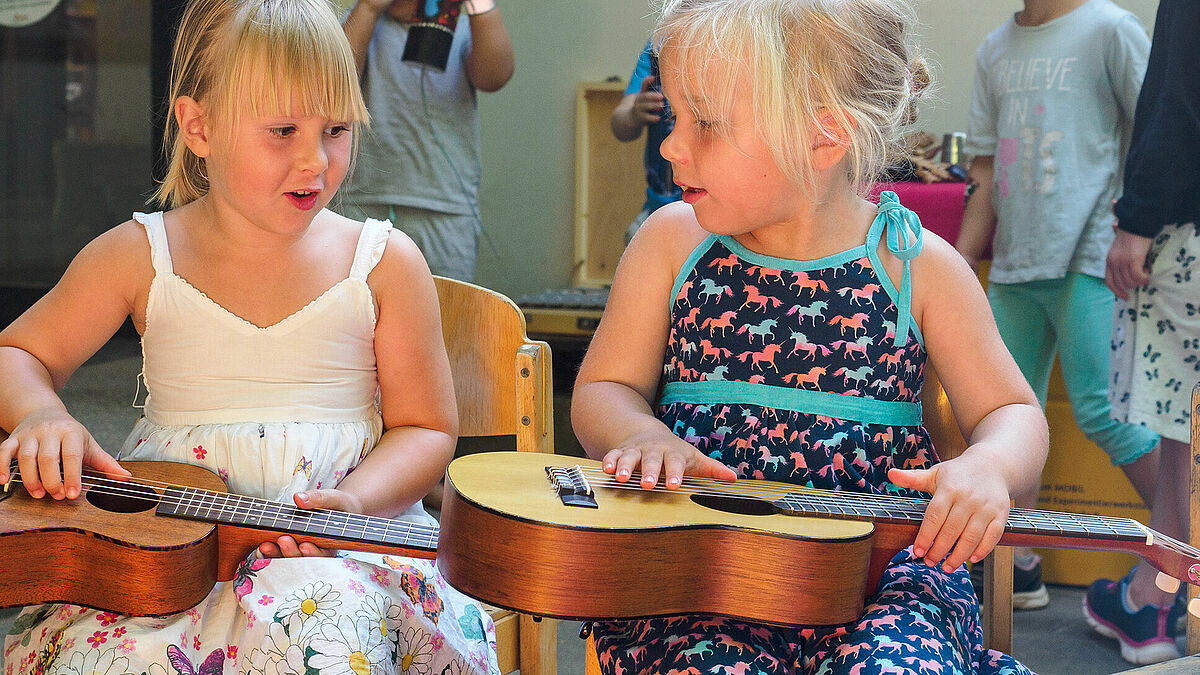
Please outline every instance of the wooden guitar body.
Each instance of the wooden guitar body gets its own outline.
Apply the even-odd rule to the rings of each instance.
[[[437,527],[332,511],[300,509],[292,505],[230,494],[220,477],[202,467],[172,462],[122,462],[134,477],[127,482],[85,475],[83,494],[73,500],[33,499],[19,483],[0,495],[0,608],[61,601],[136,616],[155,616],[176,613],[194,606],[206,597],[216,581],[234,580],[238,566],[256,547],[283,534],[329,549],[342,548],[432,558],[436,547]]]
[[[161,615],[192,607],[207,595],[217,578],[218,541],[215,524],[155,517],[156,501],[131,499],[88,490],[76,500],[33,499],[22,486],[14,486],[0,505],[0,548],[3,552],[3,572],[0,576],[0,607],[48,602],[65,602],[137,615]],[[164,462],[125,462],[124,466],[140,478],[223,492],[226,488],[218,476],[200,467]]]
[[[768,511],[757,504],[700,504],[683,492],[628,490],[597,490],[598,509],[564,505],[547,480],[546,465],[600,467],[595,461],[537,453],[487,453],[457,458],[448,469],[437,560],[442,573],[457,589],[491,604],[537,615],[559,618],[614,619],[690,613],[709,613],[788,625],[841,624],[859,618],[864,599],[879,577],[870,573],[874,530],[871,523],[770,514],[753,515],[744,511]],[[741,514],[712,507],[740,507]],[[884,564],[899,547],[884,555]]]

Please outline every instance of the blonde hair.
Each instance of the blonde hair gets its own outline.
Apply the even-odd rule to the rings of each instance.
[[[245,109],[251,114],[320,115],[352,124],[356,143],[359,130],[369,122],[352,52],[329,0],[193,0],[183,14],[173,50],[167,117],[164,133],[164,153],[168,162],[167,171],[154,196],[160,203],[173,209],[206,195],[209,186],[204,159],[193,154],[184,143],[173,109],[174,102],[185,95],[201,103],[210,121],[228,130]]]
[[[812,185],[810,137],[815,128],[832,143],[848,145],[846,166],[851,184],[861,193],[881,174],[888,160],[901,148],[901,129],[916,119],[916,101],[931,81],[923,59],[912,52],[910,31],[915,21],[904,0],[663,0],[654,40],[658,50],[677,49],[682,69],[679,81],[684,100],[671,104],[688,106],[695,114],[720,121],[728,119],[735,91],[749,73],[756,129],[771,150],[776,164],[802,191]]]

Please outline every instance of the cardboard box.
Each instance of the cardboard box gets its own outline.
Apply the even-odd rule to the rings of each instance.
[[[1075,423],[1065,391],[1057,362],[1053,371],[1046,409],[1050,433],[1050,454],[1043,474],[1038,503],[1038,509],[1131,518],[1143,523],[1149,523],[1149,512],[1121,469],[1113,465],[1105,452],[1086,438]],[[1042,566],[1044,582],[1081,586],[1089,585],[1098,578],[1120,578],[1138,561],[1137,557],[1124,553],[1038,549],[1043,558]]]

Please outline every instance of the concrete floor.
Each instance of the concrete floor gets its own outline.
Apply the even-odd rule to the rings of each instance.
[[[1014,655],[1036,672],[1051,675],[1061,674],[1100,675],[1118,672],[1131,668],[1120,656],[1115,643],[1090,632],[1081,614],[1082,588],[1051,586],[1051,606],[1041,610],[1016,613]],[[134,398],[136,376],[140,368],[140,349],[135,336],[127,328],[78,371],[63,391],[63,397],[72,411],[106,449],[116,449],[140,412],[130,406]],[[559,674],[575,675],[583,672],[583,641],[578,639],[579,623],[559,622]],[[561,449],[569,453],[579,451],[571,438],[568,419],[569,397],[560,393],[556,398],[556,438]],[[0,609],[0,635],[6,632],[13,612]],[[560,371],[557,375],[560,385],[565,384],[571,373]]]

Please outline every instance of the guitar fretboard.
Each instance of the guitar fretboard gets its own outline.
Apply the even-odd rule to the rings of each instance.
[[[437,549],[438,527],[372,516],[316,509],[303,509],[288,504],[238,495],[190,488],[172,487],[164,490],[156,514],[208,522],[236,525],[287,533],[306,534],[350,541],[361,541],[415,548]]]
[[[775,504],[784,511],[793,514],[847,519],[919,524],[923,517],[928,500],[884,495],[867,495],[842,491],[825,494],[817,492],[794,492],[786,495]],[[1148,531],[1133,519],[1063,512],[1022,509],[1011,509],[1006,530],[1024,534],[1129,541],[1146,540]]]

